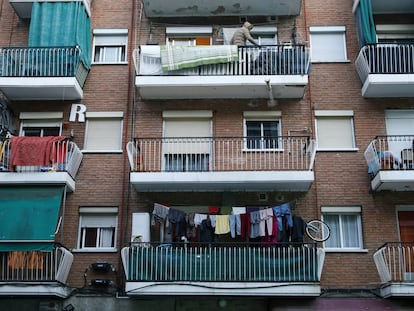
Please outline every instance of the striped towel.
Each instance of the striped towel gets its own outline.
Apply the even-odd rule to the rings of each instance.
[[[201,46],[175,46],[165,45],[161,47],[161,62],[163,71],[179,70],[180,69],[196,67],[201,65],[232,62],[238,60],[238,49],[236,45],[223,45]]]

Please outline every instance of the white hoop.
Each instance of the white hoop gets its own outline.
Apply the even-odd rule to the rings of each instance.
[[[330,229],[328,225],[322,221],[320,220],[313,220],[309,222],[308,221],[306,228],[306,232],[309,237],[313,240],[319,242],[323,242],[327,240],[330,236]]]

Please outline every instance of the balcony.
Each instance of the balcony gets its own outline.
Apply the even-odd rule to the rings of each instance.
[[[385,190],[396,191],[414,191],[414,136],[410,135],[394,135],[392,136],[378,136],[369,144],[364,153],[365,158],[368,166],[368,172],[372,178],[371,181],[371,187],[373,191],[381,191]]]
[[[75,191],[75,178],[82,160],[83,155],[77,145],[71,141],[54,139],[56,137],[17,137],[17,140],[12,138],[4,141],[0,146],[0,185],[66,185],[69,192]]]
[[[79,47],[6,47],[1,49],[0,54],[0,89],[7,97],[10,101],[25,100],[36,101],[47,100],[78,100],[83,98],[83,86],[88,74],[88,70],[80,59],[81,51]]]
[[[69,296],[70,292],[69,288],[65,286],[73,260],[73,255],[65,248],[61,246],[56,246],[52,251],[0,251],[0,296],[43,296],[65,298]]]
[[[381,281],[380,295],[384,297],[414,297],[414,242],[391,242],[383,245],[374,253],[374,259]]]
[[[308,81],[308,75],[310,67],[309,49],[302,45],[250,46],[215,46],[169,47],[154,45],[145,45],[134,51],[134,60],[137,74],[135,84],[140,93],[141,98],[150,100],[159,99],[200,99],[223,98],[234,99],[238,98],[253,99],[259,98],[271,100],[282,98],[303,98]],[[174,63],[178,58],[182,63]]]
[[[137,244],[122,248],[121,255],[126,278],[125,290],[130,296],[149,295],[216,295],[239,296],[320,296],[320,279],[324,261],[324,251],[313,244],[307,244],[283,245],[282,243],[263,246],[253,243],[229,243],[223,244],[217,243],[206,245],[190,245],[185,247],[173,244],[150,247],[146,244]]]
[[[126,144],[131,169],[130,182],[135,186],[136,190],[141,192],[162,191],[308,191],[314,180],[313,165],[316,151],[315,142],[307,137],[296,137],[290,136],[264,140],[257,137],[231,137],[147,138],[137,139]]]
[[[40,0],[9,0],[10,3],[17,15],[22,19],[29,19],[31,18],[32,6],[33,2],[36,2]],[[89,16],[91,16],[90,11],[90,5],[92,0],[70,0],[73,1],[81,1],[85,7],[86,10]],[[48,0],[48,2],[62,2],[66,1],[67,3],[67,0]]]
[[[209,17],[232,16],[294,16],[300,14],[302,2],[301,0],[265,0],[257,1],[249,0],[227,1],[221,1],[213,0],[209,1],[197,0],[179,0],[166,2],[162,0],[144,0],[143,4],[145,15],[150,18],[169,17]]]
[[[362,90],[362,96],[367,98],[386,97],[414,97],[414,44],[374,44],[365,46],[361,49],[357,58],[356,63],[357,71],[361,80],[363,85]]]

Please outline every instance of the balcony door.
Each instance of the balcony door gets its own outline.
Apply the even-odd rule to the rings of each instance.
[[[193,112],[183,112],[182,117],[179,117],[182,112],[164,112],[164,135],[162,148],[163,150],[163,170],[169,172],[193,172],[208,171],[210,167],[211,155],[211,123],[210,112]]]
[[[386,125],[387,135],[393,137],[388,137],[388,148],[394,155],[398,160],[405,156],[403,150],[411,150],[414,146],[414,109],[412,110],[386,110],[385,114],[386,118]]]
[[[402,248],[403,252],[402,256],[404,260],[404,264],[403,271],[406,279],[413,280],[414,276],[414,250],[413,252],[414,246],[414,210],[399,210],[397,213],[399,226],[400,240],[402,243]]]

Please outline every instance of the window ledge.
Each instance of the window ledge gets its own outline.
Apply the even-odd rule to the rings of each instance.
[[[121,150],[90,150],[84,149],[86,150],[81,150],[82,153],[123,153],[123,151]]]
[[[128,62],[92,62],[92,65],[128,65]]]
[[[310,62],[313,64],[317,64],[332,63],[349,63],[352,61],[348,60],[315,60]]]
[[[359,150],[359,148],[319,148],[315,151],[320,152],[358,152]]]
[[[367,253],[369,252],[368,249],[361,249],[343,248],[324,248],[324,251],[327,253]]]
[[[100,249],[96,248],[98,249],[72,249],[71,251],[74,253],[116,253],[117,251],[117,249],[106,249],[102,248]]]

